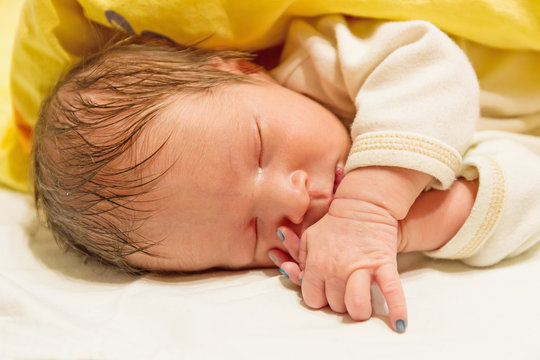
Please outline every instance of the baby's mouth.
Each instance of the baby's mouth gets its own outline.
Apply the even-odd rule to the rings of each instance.
[[[344,170],[343,166],[338,165],[335,169],[333,190],[330,195],[325,191],[318,191],[312,190],[310,193],[310,199],[311,203],[309,208],[304,217],[304,221],[296,226],[291,226],[300,238],[303,232],[310,226],[321,219],[325,215],[327,214],[331,203],[334,199],[335,193],[344,176]],[[317,205],[313,205],[316,201]]]
[[[344,176],[344,171],[343,167],[339,166],[336,166],[335,171],[334,184],[333,189],[333,193],[334,195],[336,191]]]

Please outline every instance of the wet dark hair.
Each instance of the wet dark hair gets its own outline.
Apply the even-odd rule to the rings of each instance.
[[[131,273],[140,273],[144,271],[131,265],[126,258],[137,251],[152,255],[149,250],[160,239],[147,239],[138,232],[144,221],[154,215],[143,197],[151,192],[165,172],[150,174],[144,172],[167,144],[166,140],[146,157],[133,161],[134,146],[171,102],[173,95],[201,93],[226,83],[249,81],[249,76],[218,69],[215,61],[240,60],[249,59],[249,55],[243,52],[223,50],[211,50],[180,46],[167,40],[133,36],[110,44],[91,56],[85,58],[61,79],[41,106],[39,117],[34,133],[32,152],[32,176],[35,202],[58,243],[64,247]]]

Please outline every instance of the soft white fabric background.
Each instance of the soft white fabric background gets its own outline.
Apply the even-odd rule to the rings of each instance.
[[[519,257],[486,269],[475,269],[457,262],[432,260],[416,254],[400,257],[400,268],[409,308],[409,325],[406,334],[396,334],[389,328],[385,315],[378,315],[365,323],[353,323],[347,315],[337,315],[326,309],[313,311],[303,305],[298,289],[290,284],[274,269],[233,272],[214,272],[185,276],[151,276],[132,278],[91,263],[85,264],[76,256],[58,249],[50,233],[37,223],[30,196],[0,189],[0,359],[340,359],[539,359],[540,289],[540,246],[536,247]],[[374,290],[377,314],[385,313],[378,292]]]

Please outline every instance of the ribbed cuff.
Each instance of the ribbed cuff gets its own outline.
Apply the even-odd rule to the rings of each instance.
[[[462,176],[469,180],[479,179],[479,186],[475,202],[469,216],[463,226],[453,238],[441,248],[435,251],[425,252],[426,255],[434,258],[455,259],[464,259],[470,257],[478,251],[494,231],[496,225],[499,221],[503,206],[505,195],[506,181],[502,170],[498,164],[492,160],[481,156],[475,156],[467,159],[464,165],[464,170]]]
[[[457,150],[436,139],[416,134],[404,132],[384,132],[372,132],[360,135],[354,140],[345,169],[346,172],[359,167],[374,166],[391,166],[407,168],[423,172],[432,175],[435,180],[430,186],[442,190],[449,188],[454,181],[461,166],[462,158]]]

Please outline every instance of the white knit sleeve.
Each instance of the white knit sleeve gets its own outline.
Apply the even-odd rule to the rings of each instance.
[[[283,61],[272,73],[283,85],[306,94],[325,104],[339,115],[353,119],[351,130],[353,144],[346,168],[346,172],[358,167],[375,165],[404,167],[428,173],[436,179],[431,185],[442,190],[450,186],[461,166],[461,155],[472,137],[479,114],[479,88],[475,73],[466,56],[450,38],[433,25],[424,21],[386,22],[362,19],[348,20],[338,14],[309,21],[299,20],[292,23],[283,54]]]
[[[429,257],[451,259],[459,259],[470,265],[479,266],[486,266],[494,264],[503,259],[520,254],[540,241],[540,138],[496,131],[485,131],[476,133],[470,147],[464,155],[464,165],[460,175],[469,180],[478,179],[479,187],[475,202],[471,212],[465,223],[454,237],[440,249],[426,253]]]

